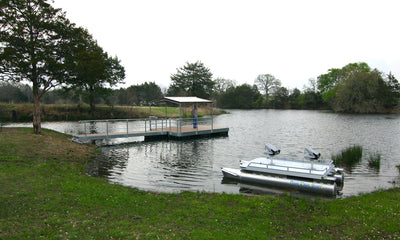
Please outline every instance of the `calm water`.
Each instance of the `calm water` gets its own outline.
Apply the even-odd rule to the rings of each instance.
[[[262,188],[235,183],[222,183],[221,167],[239,168],[239,159],[249,160],[263,155],[264,145],[270,143],[281,149],[280,157],[302,159],[305,147],[310,146],[321,153],[323,159],[328,159],[347,147],[360,144],[363,148],[363,160],[350,169],[346,169],[345,182],[342,197],[398,186],[400,181],[399,172],[396,166],[400,164],[400,115],[353,115],[337,114],[321,111],[271,110],[230,110],[230,114],[215,117],[215,126],[230,127],[229,137],[193,139],[182,141],[169,140],[149,142],[143,142],[138,139],[129,139],[134,143],[120,143],[115,140],[102,142],[101,152],[95,161],[89,167],[90,174],[105,176],[113,183],[117,183],[145,190],[164,192],[197,191],[237,193],[242,192],[268,192],[279,193],[283,190]],[[74,133],[82,130],[77,123],[65,122],[46,123],[42,126],[67,133]],[[368,155],[374,153],[381,153],[381,162],[379,170],[368,167]]]

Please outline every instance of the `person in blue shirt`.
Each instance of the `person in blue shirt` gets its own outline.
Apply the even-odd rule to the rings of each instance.
[[[197,106],[194,106],[194,107],[191,113],[192,113],[193,119],[193,128],[197,128],[197,121],[198,113]]]

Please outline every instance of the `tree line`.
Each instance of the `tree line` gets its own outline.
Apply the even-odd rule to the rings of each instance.
[[[278,109],[332,109],[337,112],[370,113],[387,112],[399,104],[400,88],[398,80],[390,72],[387,76],[376,69],[372,69],[365,63],[351,63],[340,69],[329,69],[327,73],[319,75],[317,79],[310,79],[302,90],[283,87],[280,80],[270,74],[261,74],[256,77],[253,85],[247,84],[237,85],[234,80],[219,78],[213,79],[211,71],[202,62],[198,61],[194,63],[187,63],[182,67],[177,69],[176,73],[171,75],[171,84],[168,89],[164,90],[154,82],[147,82],[125,88],[103,90],[101,94],[96,94],[93,101],[94,104],[101,104],[129,106],[146,106],[152,100],[168,96],[196,96],[214,100],[217,107],[235,109],[273,108]],[[29,85],[5,83],[0,83],[0,102],[29,102],[33,99]],[[59,88],[48,92],[41,101],[47,104],[67,103],[74,104],[90,103],[90,99],[86,96],[77,93],[72,89]]]
[[[303,92],[297,89],[289,90],[282,86],[279,80],[273,78],[272,84],[268,84],[260,81],[264,75],[258,76],[253,85],[247,84],[237,85],[235,81],[222,78],[213,79],[211,71],[202,62],[198,61],[194,63],[187,63],[182,68],[177,69],[177,73],[171,75],[171,84],[168,89],[162,90],[161,87],[154,82],[146,82],[142,84],[134,85],[124,88],[115,89],[109,88],[102,88],[91,95],[86,94],[74,88],[57,88],[49,91],[41,98],[41,102],[47,104],[77,104],[78,108],[81,104],[100,104],[128,106],[147,106],[150,101],[165,96],[195,96],[213,100],[217,107],[223,108],[240,109],[265,108],[319,109],[324,107],[324,104],[317,95],[314,88],[306,88]],[[29,84],[6,82],[0,82],[0,102],[13,103],[24,103],[33,101],[32,88]],[[267,94],[263,95],[260,90],[262,85],[269,89]]]

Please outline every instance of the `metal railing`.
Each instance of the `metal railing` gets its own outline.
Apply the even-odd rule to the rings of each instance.
[[[83,120],[78,122],[81,124],[78,134],[86,136],[96,134],[102,134],[107,136],[118,133],[123,134],[129,134],[135,132],[141,132],[146,133],[156,131],[162,132],[175,130],[179,133],[181,133],[183,129],[188,127],[193,124],[193,118],[161,118],[153,116],[147,118],[125,119],[117,119],[95,120]],[[198,126],[205,125],[211,126],[211,131],[213,128],[213,118],[203,117],[202,118],[198,118],[197,123]],[[199,127],[194,130],[198,131]]]

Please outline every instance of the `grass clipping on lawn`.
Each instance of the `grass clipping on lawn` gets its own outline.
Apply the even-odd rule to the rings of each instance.
[[[285,196],[252,196],[236,194],[221,194],[184,192],[175,194],[153,193],[109,183],[105,179],[90,177],[85,174],[85,164],[93,158],[96,150],[94,146],[77,144],[71,141],[69,136],[52,131],[44,130],[42,135],[34,135],[31,128],[3,128],[0,133],[0,239],[25,239],[29,238],[62,239],[243,239],[311,239],[396,239],[400,238],[399,226],[400,192],[398,188],[350,198],[327,201],[316,198],[308,199]]]

